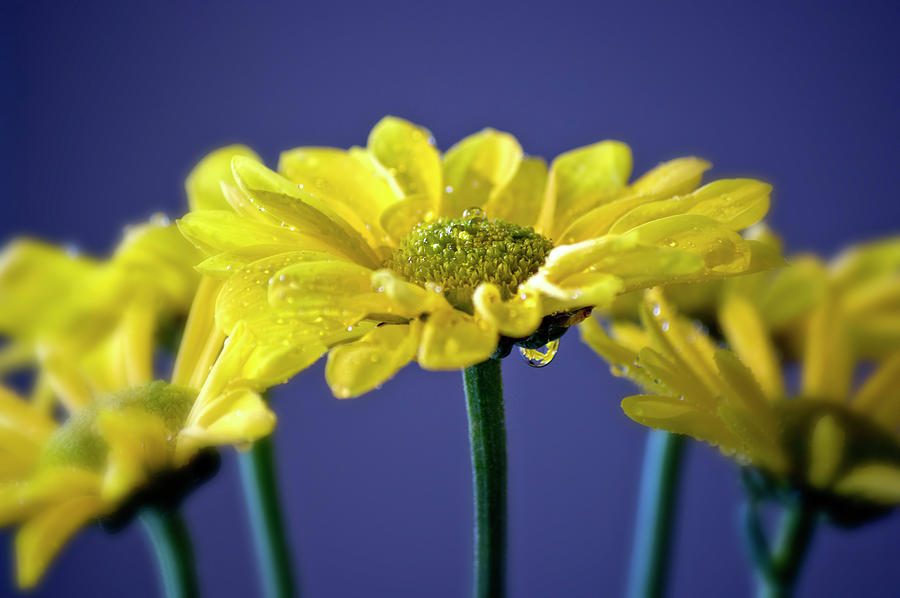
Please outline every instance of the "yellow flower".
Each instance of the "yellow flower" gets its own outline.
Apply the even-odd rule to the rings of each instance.
[[[214,327],[213,304],[220,283],[203,279],[195,297],[170,384],[153,380],[152,365],[155,342],[143,327],[135,327],[127,313],[110,334],[108,341],[95,348],[84,361],[90,367],[70,369],[76,387],[96,388],[99,376],[108,388],[105,392],[95,391],[88,402],[71,411],[58,424],[44,410],[0,385],[0,525],[16,525],[17,576],[20,587],[33,587],[62,546],[86,523],[99,519],[119,526],[144,506],[172,507],[195,485],[213,473],[215,462],[204,449],[229,444],[244,446],[271,432],[276,421],[259,392],[293,373],[268,357],[245,324],[237,324],[228,340]],[[62,397],[65,406],[78,404],[72,397]]]
[[[103,379],[106,368],[101,368],[87,385],[80,385],[74,372],[91,369],[85,359],[99,347],[113,343],[112,332],[124,326],[130,327],[133,333],[153,338],[160,326],[186,314],[199,278],[193,267],[198,258],[195,249],[185,242],[174,226],[159,217],[150,222],[126,229],[124,238],[110,260],[100,261],[31,239],[14,240],[0,254],[0,334],[7,336],[7,343],[0,352],[0,373],[37,363],[44,377],[37,390],[45,398],[53,387],[72,402],[69,407],[76,408],[87,403],[94,392],[112,389]]]
[[[748,179],[719,180],[697,189],[708,163],[693,157],[665,162],[630,184],[631,153],[623,142],[605,141],[562,154],[548,168],[541,158],[527,157],[513,136],[489,128],[463,139],[441,156],[428,130],[389,116],[374,126],[365,149],[299,148],[282,153],[277,174],[264,167],[247,148],[236,146],[214,152],[197,166],[186,184],[194,210],[177,223],[184,234],[210,257],[197,267],[205,274],[226,279],[216,309],[218,325],[227,332],[244,319],[262,341],[293,350],[296,367],[305,367],[330,349],[326,374],[334,394],[340,397],[357,396],[381,384],[413,359],[426,369],[457,369],[476,364],[513,346],[536,347],[553,340],[595,306],[607,305],[619,293],[675,281],[707,280],[770,267],[781,259],[763,245],[743,239],[737,232],[758,221],[768,210],[770,186]]]
[[[628,417],[644,425],[683,434],[714,444],[743,464],[757,468],[781,484],[811,493],[834,519],[848,523],[861,521],[876,507],[900,504],[900,337],[880,334],[877,346],[868,345],[875,336],[861,325],[878,321],[895,331],[900,320],[900,238],[852,250],[829,270],[812,258],[802,258],[795,266],[728,282],[719,289],[716,329],[720,330],[730,350],[722,349],[701,325],[675,312],[659,288],[647,292],[639,310],[640,325],[620,319],[611,323],[609,335],[594,317],[582,324],[582,339],[612,364],[614,373],[627,376],[651,393],[625,398],[621,404]],[[800,387],[791,392],[782,365],[789,362],[791,350],[797,350],[803,360]],[[854,391],[853,377],[869,355],[878,356],[875,371]]]

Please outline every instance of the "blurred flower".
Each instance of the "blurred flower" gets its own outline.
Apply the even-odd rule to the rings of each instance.
[[[894,335],[900,321],[900,238],[851,249],[830,268],[808,256],[787,268],[728,281],[715,291],[718,307],[715,325],[731,350],[721,349],[702,325],[677,313],[659,288],[647,292],[639,309],[640,325],[622,319],[611,322],[609,335],[594,317],[582,324],[583,339],[612,365],[615,374],[627,376],[652,394],[624,398],[622,408],[637,423],[686,435],[714,444],[743,464],[759,469],[779,485],[807,493],[838,522],[859,523],[882,507],[900,503],[900,338]],[[801,354],[802,368],[797,391],[789,391],[790,353]],[[855,390],[853,380],[868,367],[866,357],[876,357],[874,369]]]
[[[114,389],[104,378],[108,372],[107,362],[90,377],[89,384],[81,384],[75,372],[92,370],[86,358],[103,345],[116,352],[114,332],[128,327],[131,338],[152,337],[188,311],[199,277],[193,269],[198,254],[164,218],[156,217],[151,222],[126,229],[124,238],[110,259],[99,261],[76,252],[30,239],[12,241],[0,254],[0,333],[8,341],[0,351],[0,374],[20,367],[39,365],[43,378],[36,391],[46,398],[53,387],[76,408],[87,403],[93,394]],[[130,354],[120,352],[123,368],[135,367],[143,361]],[[142,376],[147,372],[134,372]]]
[[[16,544],[18,585],[32,588],[65,542],[86,523],[99,519],[115,527],[126,523],[141,507],[174,508],[191,488],[214,472],[216,462],[203,449],[227,444],[246,445],[271,432],[276,420],[259,393],[286,375],[257,345],[246,324],[237,324],[226,342],[213,323],[213,303],[219,284],[209,279],[202,281],[192,307],[171,382],[152,381],[154,340],[142,326],[135,327],[130,316],[122,317],[106,341],[81,361],[87,368],[69,367],[70,384],[57,387],[62,394],[69,388],[105,388],[94,393],[86,403],[81,397],[61,396],[70,411],[59,424],[41,408],[0,386],[0,525],[18,525]]]
[[[625,144],[608,140],[562,154],[548,168],[542,159],[525,156],[514,137],[488,128],[468,137],[440,155],[428,131],[403,120],[387,116],[372,129],[366,149],[300,148],[282,153],[278,174],[266,169],[247,148],[232,146],[213,153],[199,164],[186,182],[193,211],[177,223],[184,234],[210,257],[197,268],[205,274],[226,279],[216,307],[218,325],[227,332],[244,319],[261,340],[291,351],[296,367],[305,367],[331,348],[325,373],[336,396],[353,397],[376,387],[414,359],[425,369],[459,369],[509,351],[514,344],[533,349],[554,340],[595,306],[608,304],[617,294],[657,284],[718,278],[780,264],[778,254],[735,233],[761,219],[768,209],[770,186],[750,179],[721,180],[696,189],[709,164],[693,157],[665,162],[629,185],[631,153]]]

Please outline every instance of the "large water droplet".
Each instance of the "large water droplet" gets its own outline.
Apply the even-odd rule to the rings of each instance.
[[[519,346],[520,354],[530,366],[538,368],[547,366],[551,363],[557,354],[560,341],[557,339],[550,342],[538,349],[527,349]]]
[[[484,219],[486,218],[486,214],[481,208],[477,207],[471,207],[463,211],[462,218],[473,218]]]

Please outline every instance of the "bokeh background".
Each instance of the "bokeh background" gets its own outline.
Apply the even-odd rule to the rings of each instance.
[[[513,132],[529,153],[547,157],[606,137],[627,141],[634,149],[636,173],[677,155],[696,154],[715,162],[714,176],[751,175],[776,185],[770,223],[785,235],[789,249],[833,253],[845,244],[898,231],[897,161],[900,155],[900,78],[898,68],[899,3],[548,2],[495,4],[486,2],[68,2],[0,1],[0,241],[25,232],[101,253],[115,245],[123,225],[162,211],[176,217],[184,210],[183,177],[203,153],[225,143],[247,142],[273,164],[279,151],[298,145],[363,145],[369,128],[384,114],[400,115],[430,127],[442,148],[486,125]],[[351,402],[330,398],[320,363],[275,392],[282,480],[290,530],[306,597],[462,597],[470,589],[471,485],[460,375],[407,368],[383,389]],[[622,416],[617,399],[632,391],[570,334],[552,366],[536,371],[514,356],[505,362],[510,458],[510,596],[618,596],[624,587],[645,431]],[[749,596],[752,584],[736,523],[740,490],[733,465],[706,446],[692,446],[688,454],[673,561],[672,596]],[[196,538],[202,584],[210,597],[253,596],[259,593],[234,457],[228,454],[220,475],[188,500],[187,513]],[[900,515],[855,532],[822,529],[800,581],[800,596],[888,596],[900,588]],[[138,525],[114,536],[90,529],[68,547],[35,596],[156,596],[158,589],[155,567]],[[0,596],[12,592],[10,534],[0,536]]]

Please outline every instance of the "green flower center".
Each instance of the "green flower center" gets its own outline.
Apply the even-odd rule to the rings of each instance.
[[[489,220],[479,208],[464,211],[463,217],[454,219],[442,219],[417,225],[393,252],[385,265],[410,281],[423,286],[430,285],[444,294],[454,306],[465,309],[470,308],[472,291],[481,283],[490,282],[499,287],[505,299],[516,292],[517,287],[537,271],[552,248],[552,241],[528,228],[497,219]]]
[[[100,398],[70,417],[52,435],[42,453],[42,463],[49,465],[60,465],[80,467],[92,470],[101,470],[105,464],[108,447],[97,426],[97,418],[101,410],[120,410],[135,408],[160,417],[173,439],[184,423],[196,397],[196,391],[158,381],[142,386],[117,392]]]

